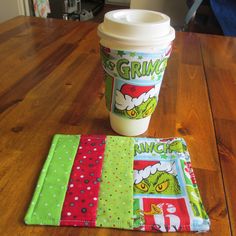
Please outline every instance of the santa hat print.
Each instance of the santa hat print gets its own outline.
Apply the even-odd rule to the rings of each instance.
[[[147,167],[141,170],[134,170],[134,183],[137,184],[141,182],[144,179],[148,178],[151,174],[155,174],[158,171],[163,171],[176,176],[177,174],[176,168],[175,166],[175,162],[159,162],[156,164],[151,166],[147,166]]]
[[[160,88],[160,85],[144,86],[139,86],[127,84],[123,84],[125,85],[122,85],[121,90],[116,90],[115,103],[116,108],[120,110],[130,110],[134,108],[136,106],[138,106],[144,102],[145,102],[150,98],[157,96],[158,93]]]

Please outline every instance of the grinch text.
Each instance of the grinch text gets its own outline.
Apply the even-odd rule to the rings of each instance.
[[[165,68],[167,63],[167,59],[166,58],[162,60],[160,60],[158,59],[153,62],[152,60],[148,61],[138,62],[139,61],[134,61],[130,62],[129,60],[125,59],[121,59],[117,61],[116,66],[117,71],[120,77],[126,80],[129,80],[137,78],[135,77],[149,76],[154,74],[155,73],[157,75],[161,73]]]
[[[156,154],[169,153],[175,152],[179,153],[187,151],[186,150],[186,146],[180,141],[176,140],[170,143],[157,143],[153,142],[149,143],[145,142],[143,143],[135,144],[134,147],[135,157],[137,154],[148,153],[158,153]]]

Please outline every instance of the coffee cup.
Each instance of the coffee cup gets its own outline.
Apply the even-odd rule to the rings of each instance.
[[[110,114],[110,123],[113,130],[119,134],[127,136],[135,136],[144,133],[148,128],[151,116],[157,106],[159,93],[168,59],[171,53],[172,43],[175,37],[175,31],[170,25],[170,18],[166,15],[159,12],[146,10],[130,9],[124,9],[122,10],[117,10],[106,13],[104,17],[104,22],[99,25],[98,30],[98,34],[100,38],[100,51],[102,63],[104,70],[106,106]]]

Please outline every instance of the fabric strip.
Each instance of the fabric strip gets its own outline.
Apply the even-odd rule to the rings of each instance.
[[[105,147],[105,136],[96,136],[82,135],[81,137],[80,144],[78,150],[72,169],[71,173],[68,187],[62,211],[60,225],[86,226],[95,226],[97,205],[98,199],[98,195],[101,177],[101,173],[104,153]]]
[[[134,146],[134,142],[132,138],[113,136],[107,136],[106,143],[106,147],[103,167],[102,176],[102,180],[100,188],[99,197],[99,201],[98,205],[96,226],[101,227],[121,228],[128,229],[133,229],[133,184],[133,168]]]
[[[34,224],[55,225],[59,225],[62,207],[66,191],[66,187],[68,183],[69,177],[76,153],[79,143],[80,139],[80,135],[55,135],[52,144],[46,161],[40,175],[35,192],[26,216],[25,221],[26,224]]]
[[[141,138],[135,138],[134,175],[133,187],[134,195],[134,229],[143,231],[162,232],[189,231],[208,231],[210,222],[203,205],[197,186],[196,179],[191,166],[191,162],[186,143],[182,138],[159,139]]]

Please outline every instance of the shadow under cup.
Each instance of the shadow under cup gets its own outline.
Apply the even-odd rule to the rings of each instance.
[[[128,136],[135,136],[144,133],[148,128],[151,116],[157,106],[159,93],[161,86],[165,69],[167,65],[167,61],[171,52],[172,44],[171,42],[168,46],[156,52],[143,52],[112,49],[101,45],[100,49],[100,53],[104,70],[106,107],[110,113],[110,121],[112,129],[117,133]]]

